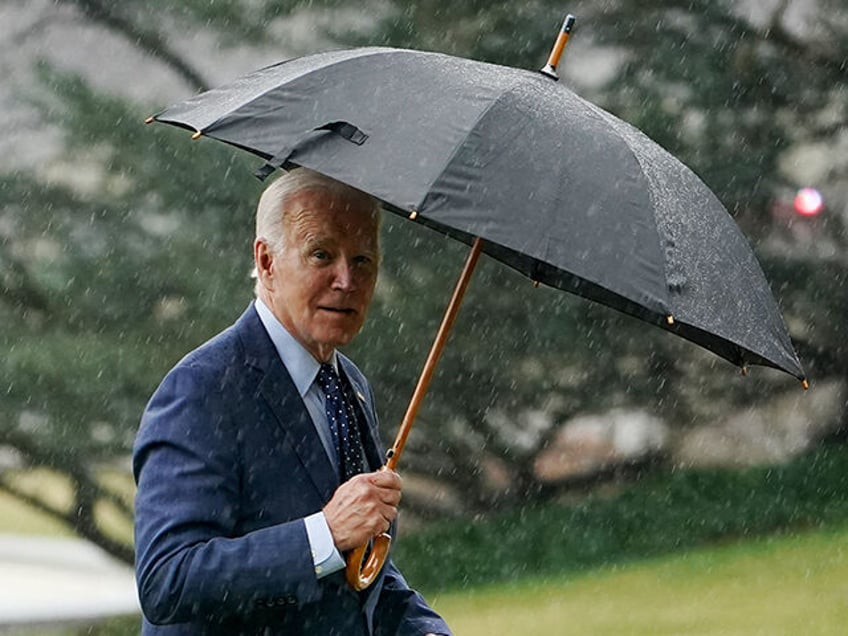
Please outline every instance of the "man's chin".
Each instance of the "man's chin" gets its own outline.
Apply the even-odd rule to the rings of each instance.
[[[316,341],[320,342],[322,346],[335,348],[346,345],[352,340],[359,331],[360,324],[356,327],[327,329],[316,338]]]

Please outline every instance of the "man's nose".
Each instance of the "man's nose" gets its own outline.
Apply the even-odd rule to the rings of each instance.
[[[353,265],[344,260],[339,259],[334,268],[333,288],[345,291],[352,290],[355,286],[355,273]]]

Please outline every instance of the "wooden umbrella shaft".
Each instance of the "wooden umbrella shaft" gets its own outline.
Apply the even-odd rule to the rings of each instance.
[[[462,301],[469,282],[482,250],[482,241],[478,236],[474,241],[454,290],[438,331],[401,424],[395,440],[387,455],[386,468],[391,470],[395,469],[424,397],[446,342]]]

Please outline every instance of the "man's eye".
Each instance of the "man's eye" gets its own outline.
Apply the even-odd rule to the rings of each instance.
[[[354,258],[354,263],[358,265],[366,265],[371,263],[372,259],[368,256],[364,255],[361,255]]]
[[[318,260],[326,260],[330,258],[329,253],[323,250],[316,250],[312,252],[312,257]]]

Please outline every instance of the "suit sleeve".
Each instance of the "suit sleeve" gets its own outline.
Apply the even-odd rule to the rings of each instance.
[[[297,519],[237,536],[236,527],[239,513],[240,475],[238,422],[232,422],[232,405],[225,405],[216,377],[199,366],[183,364],[166,377],[146,408],[134,450],[134,472],[138,486],[135,517],[136,573],[140,600],[145,617],[152,623],[165,624],[251,612],[257,608],[279,605],[300,605],[321,597],[303,520]]]

